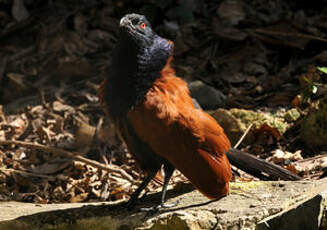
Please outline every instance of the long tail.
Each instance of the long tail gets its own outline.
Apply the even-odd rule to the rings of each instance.
[[[284,180],[299,180],[303,178],[277,165],[256,157],[248,153],[232,148],[227,152],[227,156],[231,164],[249,174],[263,180],[279,180],[277,179]]]

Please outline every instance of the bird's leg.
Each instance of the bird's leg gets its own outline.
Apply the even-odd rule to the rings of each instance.
[[[175,206],[178,205],[179,202],[178,201],[173,203],[167,204],[165,204],[166,198],[167,186],[168,188],[169,181],[174,171],[174,167],[169,163],[165,163],[164,166],[164,171],[165,175],[164,182],[162,190],[161,202],[159,205],[149,208],[143,208],[140,210],[145,211],[157,211],[162,208],[170,208]]]
[[[138,198],[140,194],[146,187],[153,178],[155,177],[156,173],[157,172],[149,172],[148,174],[142,182],[141,184],[131,196],[128,202],[127,203],[127,208],[130,210],[134,207]]]
[[[176,206],[178,203],[178,202],[167,204],[165,204],[166,198],[167,186],[168,188],[169,181],[172,176],[174,171],[174,167],[169,163],[165,163],[167,164],[164,164],[164,169],[165,175],[164,182],[162,190],[161,202],[158,208],[168,208]]]

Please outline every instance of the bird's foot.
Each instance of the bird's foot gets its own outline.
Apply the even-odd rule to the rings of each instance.
[[[162,203],[156,206],[151,207],[147,208],[140,208],[140,211],[145,212],[151,213],[153,214],[163,209],[170,208],[177,206],[179,203],[179,199],[178,201],[170,203]]]
[[[128,203],[125,203],[125,207],[128,208],[126,209],[130,211],[133,210],[137,202],[137,199],[131,199],[126,202]]]

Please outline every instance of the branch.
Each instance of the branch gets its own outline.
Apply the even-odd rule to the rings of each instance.
[[[35,143],[24,142],[22,141],[0,140],[0,145],[15,145],[32,149],[36,149],[45,152],[50,152],[56,155],[58,155],[75,160],[80,161],[87,164],[100,169],[105,170],[109,172],[113,172],[121,174],[123,178],[127,180],[133,184],[135,180],[127,173],[123,170],[116,166],[110,165],[105,165],[93,160],[82,157],[78,152],[71,152],[61,149],[53,147],[43,145]]]

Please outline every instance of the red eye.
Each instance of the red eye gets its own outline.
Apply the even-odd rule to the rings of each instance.
[[[144,23],[143,22],[140,26],[140,28],[144,30],[146,28],[146,24]]]

